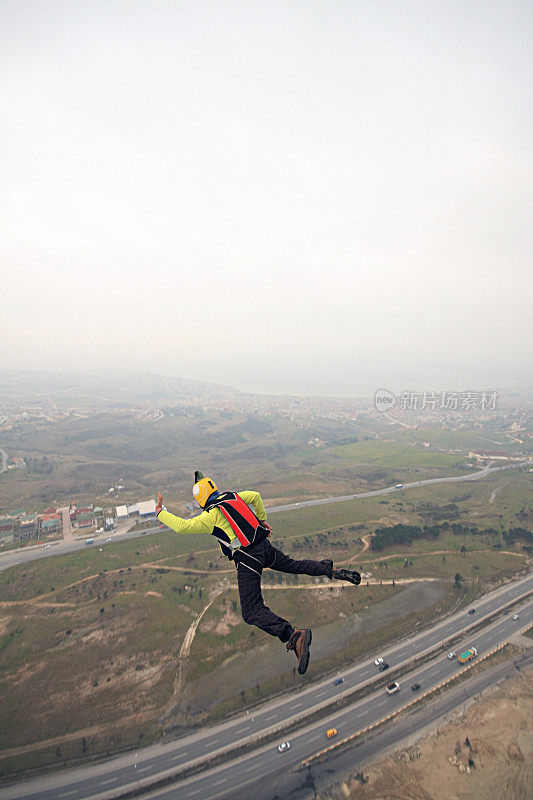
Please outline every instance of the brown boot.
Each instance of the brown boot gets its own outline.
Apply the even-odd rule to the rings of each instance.
[[[286,644],[287,651],[294,650],[299,661],[298,668],[298,672],[303,675],[307,669],[310,655],[309,650],[312,639],[312,632],[309,628],[302,630],[295,630]]]

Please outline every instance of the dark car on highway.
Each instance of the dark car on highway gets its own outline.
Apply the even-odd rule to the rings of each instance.
[[[389,664],[385,662],[379,665],[379,671],[383,672],[384,671],[388,669],[389,669]]]
[[[412,691],[416,691],[420,689],[421,687],[420,683],[416,682],[411,687]]]
[[[468,613],[470,614],[474,614],[475,613],[475,609],[473,608],[471,609],[470,609]]]
[[[333,683],[334,686],[339,685],[343,683],[344,682],[344,678],[340,677],[336,679],[335,679]]]

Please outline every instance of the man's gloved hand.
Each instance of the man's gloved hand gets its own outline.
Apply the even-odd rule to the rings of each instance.
[[[163,498],[161,492],[158,492],[158,498],[155,510],[156,517],[162,509],[163,502]]]
[[[269,537],[272,532],[272,530],[270,526],[266,521],[267,520],[261,520],[260,523],[262,528],[266,529],[268,531],[268,535]]]

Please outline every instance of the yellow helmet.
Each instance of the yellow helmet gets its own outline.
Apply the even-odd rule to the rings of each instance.
[[[195,499],[202,508],[204,508],[208,499],[218,488],[216,484],[211,479],[204,477],[202,473],[196,470],[195,475],[195,482],[192,493]]]

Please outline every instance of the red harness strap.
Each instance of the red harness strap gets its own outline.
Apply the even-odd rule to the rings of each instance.
[[[237,493],[231,493],[233,497],[224,498],[222,502],[216,504],[227,520],[242,546],[245,547],[254,541],[257,528],[260,527],[260,522],[256,516]]]

